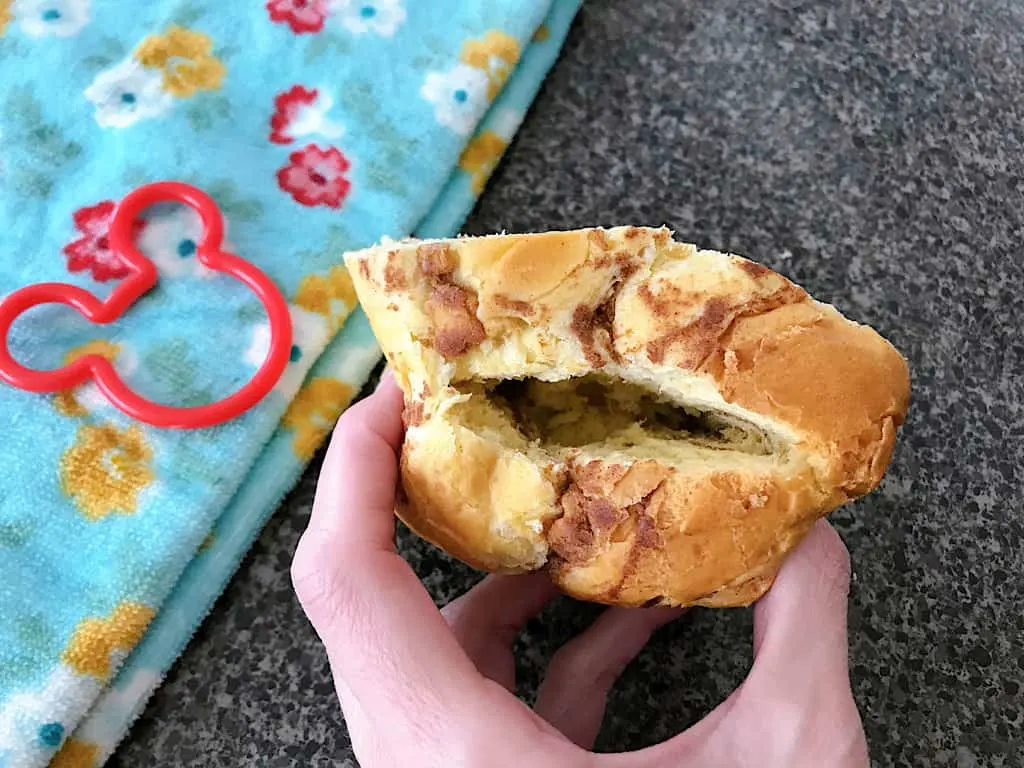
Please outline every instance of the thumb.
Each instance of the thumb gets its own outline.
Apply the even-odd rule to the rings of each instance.
[[[445,721],[438,713],[463,698],[461,691],[481,680],[418,578],[394,548],[394,500],[398,474],[398,454],[403,433],[401,420],[402,394],[392,381],[385,380],[375,394],[354,406],[342,417],[331,441],[318,484],[309,526],[300,540],[292,565],[292,578],[299,600],[323,643],[343,701],[351,706],[353,697],[370,718],[404,720],[395,713],[436,715],[438,724]]]
[[[663,744],[632,754],[628,766],[686,765],[701,766],[785,765],[794,768],[809,766],[867,766],[867,750],[860,718],[851,691],[848,673],[847,606],[851,569],[849,555],[840,537],[826,521],[819,521],[798,547],[787,556],[769,592],[754,607],[754,663],[746,680],[730,697],[695,726]]]
[[[821,686],[823,677],[832,685],[848,687],[847,601],[851,575],[850,555],[837,532],[825,521],[821,519],[786,560],[771,589],[754,607],[754,663],[748,683],[754,685],[763,674],[777,680],[785,680],[789,691]]]
[[[787,558],[771,590],[754,608],[754,665],[738,696],[742,703],[734,713],[739,721],[755,715],[771,713],[773,725],[765,736],[765,751],[778,757],[776,764],[797,767],[827,765],[862,768],[870,764],[863,727],[850,684],[848,661],[847,614],[851,569],[849,553],[836,531],[824,519],[817,523],[799,547]]]

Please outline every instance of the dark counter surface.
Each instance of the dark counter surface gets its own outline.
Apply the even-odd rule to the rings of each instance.
[[[913,406],[888,477],[876,494],[832,516],[851,551],[855,574],[850,607],[851,675],[877,766],[1024,766],[1024,344],[1020,331],[1024,313],[1024,5],[1006,0],[869,0],[833,2],[715,0],[708,2],[593,0],[583,8],[565,50],[519,136],[466,228],[466,232],[523,231],[627,223],[671,226],[682,239],[748,256],[774,267],[853,318],[874,325],[909,358],[914,382]],[[317,470],[314,465],[274,519],[110,765],[344,765],[352,757],[323,652],[294,598],[289,579],[290,557],[307,519]],[[750,659],[751,612],[698,610],[660,632],[614,688],[599,749],[636,748],[669,737],[706,714],[742,680]],[[529,698],[552,651],[594,617],[595,608],[561,601],[532,622],[519,642],[522,693]],[[402,531],[400,546],[440,603],[464,591],[478,576]]]

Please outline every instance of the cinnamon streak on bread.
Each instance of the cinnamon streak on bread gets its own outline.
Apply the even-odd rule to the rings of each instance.
[[[623,227],[429,242],[393,242],[345,256],[362,306],[406,396],[407,432],[401,458],[402,491],[396,513],[416,532],[469,564],[488,571],[515,572],[546,567],[561,589],[581,599],[621,605],[653,604],[732,606],[750,604],[768,589],[783,560],[820,516],[875,489],[890,462],[895,436],[908,408],[910,374],[901,355],[874,331],[847,319],[782,276],[748,260],[676,242],[666,229]]]

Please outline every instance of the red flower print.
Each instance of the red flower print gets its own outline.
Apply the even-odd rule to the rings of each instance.
[[[275,97],[275,112],[271,119],[271,128],[270,141],[279,144],[291,143],[294,139],[288,131],[290,124],[298,117],[298,113],[305,107],[313,105],[316,101],[318,94],[316,89],[307,89],[300,85],[297,85]]]
[[[303,149],[290,153],[289,164],[277,172],[278,185],[285,191],[291,194],[296,201],[303,205],[310,206],[324,205],[333,208],[339,208],[350,189],[350,183],[343,175],[351,164],[337,148],[331,147],[322,150],[311,143]]]
[[[322,30],[327,16],[327,0],[269,0],[266,4],[271,20],[278,23],[287,23],[295,34],[318,32]]]
[[[67,258],[67,267],[70,272],[90,271],[94,279],[100,282],[126,277],[130,272],[130,268],[117,253],[111,250],[109,240],[109,229],[116,205],[113,201],[106,200],[92,206],[79,209],[73,213],[73,221],[82,236],[63,247],[63,251]],[[137,234],[144,226],[143,220],[136,220],[133,224],[133,233]]]

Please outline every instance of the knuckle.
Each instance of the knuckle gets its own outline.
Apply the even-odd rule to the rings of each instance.
[[[351,602],[358,591],[352,583],[352,569],[335,567],[329,552],[310,536],[308,531],[301,538],[291,565],[290,572],[293,588],[299,601],[310,620],[317,626],[326,625]]]
[[[797,768],[810,768],[825,765],[843,766],[850,768],[867,768],[869,761],[866,738],[857,713],[844,717],[825,707],[823,711],[831,713],[834,717],[825,717],[821,714],[804,710],[793,715],[787,727],[776,728],[769,741],[769,751],[775,755],[771,764],[788,765]]]
[[[312,544],[308,532],[301,537],[292,561],[290,569],[290,575],[293,587],[300,602],[304,605],[320,600],[325,592],[322,571]]]
[[[465,622],[467,604],[469,597],[469,593],[465,593],[447,603],[441,608],[440,613],[447,623],[453,628]]]
[[[553,654],[548,669],[548,676],[558,681],[581,679],[594,680],[601,676],[604,671],[603,666],[595,670],[591,656],[583,642],[578,638],[569,642],[560,648]]]
[[[839,534],[830,526],[823,526],[822,530],[820,555],[821,563],[821,577],[830,591],[844,596],[848,593],[852,574],[852,561],[848,549]]]
[[[457,636],[487,636],[511,643],[516,633],[516,627],[509,627],[508,622],[504,621],[501,615],[501,606],[495,604],[485,587],[487,582],[481,582],[448,603],[441,609],[441,613],[447,624]]]
[[[550,660],[547,673],[548,677],[569,676],[573,670],[580,666],[576,660],[580,654],[573,648],[574,641],[570,641],[569,643],[556,650]]]
[[[452,633],[465,648],[471,638],[486,634],[479,625],[479,617],[475,615],[470,593],[466,593],[445,605],[440,612]]]

